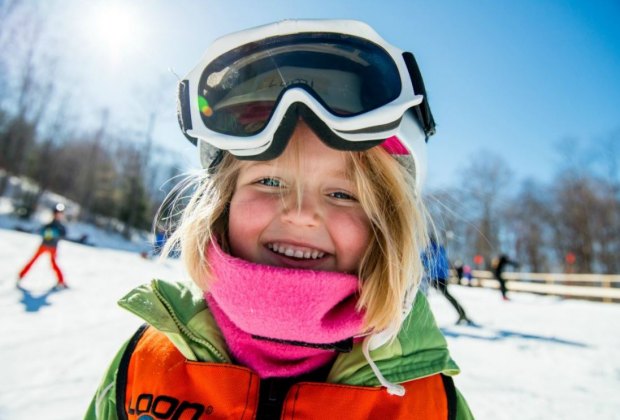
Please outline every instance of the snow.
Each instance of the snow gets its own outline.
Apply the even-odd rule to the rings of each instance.
[[[138,253],[82,245],[65,241],[60,245],[58,259],[71,289],[49,293],[56,280],[46,258],[36,264],[23,282],[23,291],[15,287],[16,274],[39,244],[39,236],[0,228],[0,357],[2,362],[0,388],[0,419],[77,419],[82,417],[104,371],[119,347],[141,324],[139,319],[117,307],[115,302],[132,288],[155,277],[183,281],[186,277],[178,259],[162,263],[142,258]],[[443,297],[430,289],[429,298],[439,323],[447,337],[452,354],[463,372],[454,379],[478,419],[608,419],[617,418],[620,411],[620,361],[616,352],[620,345],[620,305],[568,300],[525,294],[512,294],[509,302],[501,301],[499,291],[451,285],[450,290],[464,306],[478,326],[455,326],[456,313]]]
[[[448,339],[452,355],[462,369],[462,374],[455,378],[456,384],[466,397],[474,413],[481,419],[588,419],[616,419],[620,410],[620,401],[617,397],[620,386],[620,362],[616,350],[620,344],[620,305],[608,304],[515,293],[510,294],[511,301],[503,302],[497,290],[450,286],[451,291],[463,305],[479,327],[465,327],[449,325],[455,319],[455,312],[443,297],[436,294],[432,295],[430,300],[438,321]]]

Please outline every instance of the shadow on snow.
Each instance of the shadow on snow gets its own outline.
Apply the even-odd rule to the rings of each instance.
[[[456,331],[449,328],[441,328],[442,333],[447,337],[458,338],[462,337],[490,341],[499,341],[507,339],[515,338],[519,339],[540,341],[544,342],[585,348],[589,347],[587,344],[579,342],[567,340],[555,337],[523,333],[501,329],[497,330],[484,330],[485,334],[483,335],[475,333],[475,330],[471,332],[465,331]],[[475,325],[474,328],[482,328],[478,325]]]
[[[22,292],[23,295],[21,301],[19,302],[24,304],[26,312],[38,312],[42,307],[51,305],[47,300],[49,296],[58,291],[55,287],[42,294],[34,294],[28,290],[18,285],[18,289]]]

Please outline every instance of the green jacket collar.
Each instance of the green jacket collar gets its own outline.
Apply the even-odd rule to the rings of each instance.
[[[170,283],[160,280],[153,280],[150,284],[141,286],[131,291],[119,301],[119,305],[142,318],[151,325],[166,334],[184,356],[189,360],[231,363],[231,358],[222,335],[206,304],[203,294],[192,285],[183,283]],[[438,328],[426,299],[422,294],[418,294],[413,308],[395,340],[371,352],[371,356],[382,373],[389,381],[398,383],[439,373],[454,375],[459,372],[457,365],[450,357],[445,339]],[[361,343],[356,343],[351,353],[342,353],[338,356],[328,377],[329,382],[356,385],[373,386],[379,384],[362,353]]]

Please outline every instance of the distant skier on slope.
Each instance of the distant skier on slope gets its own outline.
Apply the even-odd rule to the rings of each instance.
[[[443,245],[438,244],[434,238],[431,238],[429,246],[423,255],[422,259],[426,272],[426,277],[429,283],[439,291],[447,299],[457,312],[459,317],[456,324],[473,324],[462,307],[456,299],[448,290],[449,275],[449,264],[446,251]]]
[[[496,278],[500,284],[500,289],[502,296],[503,300],[509,300],[507,296],[507,292],[506,281],[503,276],[503,273],[507,265],[511,265],[515,268],[519,268],[519,263],[510,259],[506,254],[502,254],[497,257],[493,259],[492,264],[493,271]]]
[[[55,288],[59,289],[67,287],[61,270],[57,263],[56,258],[58,242],[62,239],[66,237],[66,229],[62,221],[64,214],[65,205],[61,204],[57,204],[53,210],[53,220],[49,223],[45,225],[39,230],[42,237],[42,241],[39,247],[33,256],[20,272],[18,276],[18,284],[24,277],[38,258],[47,252],[50,256],[52,267],[57,277],[57,283]]]

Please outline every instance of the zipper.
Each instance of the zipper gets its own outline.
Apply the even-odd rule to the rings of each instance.
[[[213,354],[218,358],[220,363],[225,363],[226,359],[210,342],[196,335],[179,320],[175,314],[172,307],[159,291],[156,286],[156,282],[152,280],[151,285],[152,289],[155,294],[160,301],[166,308],[173,321],[182,333],[194,342],[201,345],[205,347]]]

